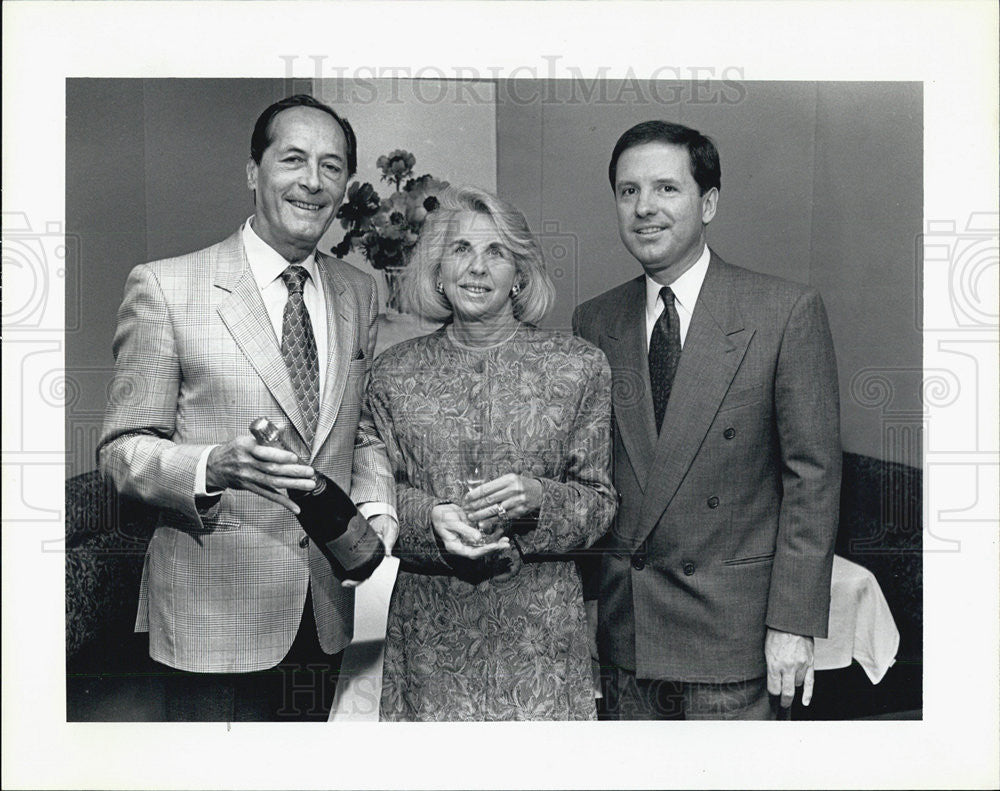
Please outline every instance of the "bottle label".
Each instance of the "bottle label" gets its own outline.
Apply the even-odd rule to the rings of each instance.
[[[368,561],[377,553],[382,552],[382,544],[376,533],[372,530],[367,521],[360,514],[356,514],[350,521],[345,532],[337,538],[327,542],[325,546],[344,568],[350,570]]]

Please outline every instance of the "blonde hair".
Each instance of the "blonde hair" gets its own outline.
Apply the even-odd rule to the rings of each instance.
[[[555,286],[546,271],[541,250],[523,214],[507,201],[478,187],[460,186],[447,188],[437,195],[439,205],[428,214],[404,272],[402,299],[404,308],[426,320],[443,321],[450,319],[454,311],[447,297],[437,291],[441,263],[449,244],[455,218],[462,212],[474,212],[489,217],[495,226],[503,243],[512,255],[517,273],[515,282],[521,289],[511,300],[514,317],[527,324],[537,324],[548,313],[555,299]]]

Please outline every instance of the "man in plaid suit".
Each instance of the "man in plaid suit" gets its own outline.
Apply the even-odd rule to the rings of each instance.
[[[348,122],[310,96],[293,96],[271,106],[259,117],[253,133],[246,177],[255,202],[255,214],[232,236],[208,249],[135,267],[128,278],[114,341],[116,365],[98,453],[100,466],[122,493],[161,508],[159,520],[145,557],[136,630],[149,632],[150,657],[167,666],[167,718],[183,720],[303,720],[328,718],[340,655],[353,631],[353,591],[342,585],[295,519],[297,508],[283,490],[310,490],[313,470],[322,472],[351,494],[389,547],[395,541],[394,484],[384,451],[363,409],[364,387],[376,340],[377,292],[372,277],[316,251],[316,245],[334,217],[356,168],[356,139]],[[256,445],[247,428],[263,414],[282,426],[294,453]],[[307,366],[299,371],[292,360],[304,338],[308,340]]]

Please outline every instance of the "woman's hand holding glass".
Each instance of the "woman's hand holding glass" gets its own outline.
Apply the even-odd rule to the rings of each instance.
[[[470,523],[463,508],[452,503],[443,503],[435,506],[431,513],[431,517],[433,528],[445,550],[453,554],[472,559],[476,559],[493,552],[507,549],[510,545],[509,539],[502,536],[495,541],[484,537],[483,533]]]
[[[469,521],[479,526],[480,530],[489,535],[505,532],[512,521],[535,513],[540,509],[542,497],[542,485],[536,478],[509,473],[470,489],[462,503]]]

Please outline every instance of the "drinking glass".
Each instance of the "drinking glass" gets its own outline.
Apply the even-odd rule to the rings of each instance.
[[[477,437],[464,437],[460,439],[458,448],[459,458],[459,473],[465,488],[465,498],[471,490],[485,482],[487,478],[485,468],[486,456],[481,438]],[[484,533],[483,539],[475,543],[481,545],[489,542],[488,536]]]
[[[474,438],[468,437],[460,439],[459,446],[459,456],[460,474],[466,489],[465,494],[486,481],[483,467],[484,460],[481,442],[478,437]]]

